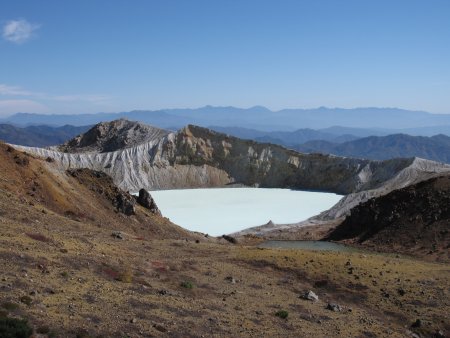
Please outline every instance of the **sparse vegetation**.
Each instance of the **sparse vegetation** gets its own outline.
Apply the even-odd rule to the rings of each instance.
[[[32,304],[32,298],[26,295],[25,295],[21,297],[20,296],[20,301],[25,304],[29,306]]]
[[[253,248],[242,238],[238,238],[238,245],[223,245],[224,240],[189,233],[158,216],[140,213],[141,207],[132,219],[113,213],[111,205],[104,194],[90,190],[90,185],[98,181],[93,177],[89,184],[83,184],[64,174],[53,177],[51,171],[41,175],[38,166],[46,167],[51,164],[31,158],[29,168],[20,168],[24,173],[9,170],[0,150],[0,188],[11,194],[0,194],[3,215],[0,225],[3,245],[0,249],[0,317],[26,315],[30,323],[37,324],[36,333],[53,337],[99,337],[120,337],[121,333],[136,336],[140,330],[154,336],[183,334],[188,327],[193,336],[231,336],[287,336],[302,335],[308,337],[334,336],[353,337],[405,337],[405,330],[416,331],[425,337],[431,337],[441,330],[447,336],[446,316],[449,311],[445,291],[450,282],[447,265],[423,261],[411,258],[357,253],[339,253]],[[26,195],[28,186],[21,181],[38,181],[42,200],[31,206]],[[95,222],[77,221],[63,212],[75,206],[87,214],[98,215]],[[312,289],[323,298],[323,303],[312,303],[299,298],[299,291]],[[27,232],[47,234],[55,245],[44,245],[27,237]],[[327,300],[338,302],[345,311],[333,312],[324,308]],[[118,229],[129,235],[127,240],[116,241],[109,235]],[[24,294],[33,301],[28,308],[20,299]],[[24,194],[24,202],[14,195],[17,190]],[[410,327],[417,319],[421,320],[421,327]],[[127,269],[133,282],[127,284]],[[42,208],[52,211],[42,215]],[[142,236],[146,241],[133,240]],[[349,275],[349,260],[353,269]],[[279,325],[264,325],[275,321]],[[77,332],[82,327],[88,332]]]
[[[29,326],[27,321],[15,318],[0,318],[0,337],[5,338],[28,338],[32,335],[33,331],[31,327]]]
[[[118,274],[117,280],[118,280],[125,283],[131,283],[133,279],[133,274],[131,269],[127,268]]]
[[[11,302],[6,302],[2,303],[1,307],[8,311],[13,311],[17,309],[18,309],[19,305],[15,303]]]
[[[107,266],[102,269],[104,270],[102,270],[105,275],[115,280],[118,280],[120,275],[120,273],[115,269],[108,266]]]
[[[25,155],[20,155],[20,157],[17,153],[14,157],[15,162],[20,166],[27,166],[29,164],[29,160],[28,157],[24,156]]]
[[[76,333],[76,338],[92,338],[92,337],[87,330],[83,329],[79,329]]]
[[[188,289],[192,289],[194,288],[194,284],[192,282],[188,281],[183,281],[181,284],[182,287]]]
[[[276,316],[283,319],[287,319],[289,314],[287,311],[283,310],[280,310],[276,312],[275,315]]]
[[[47,336],[50,332],[50,330],[49,326],[45,325],[41,325],[43,326],[39,326],[36,330],[37,333],[42,334],[47,334]]]

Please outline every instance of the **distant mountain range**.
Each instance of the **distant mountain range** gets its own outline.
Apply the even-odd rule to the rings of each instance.
[[[340,156],[363,158],[378,160],[382,160],[403,157],[419,157],[440,162],[450,163],[450,137],[443,135],[438,135],[431,137],[413,136],[402,134],[396,134],[382,137],[376,136],[372,136],[338,144],[321,140],[309,141],[301,145],[293,146],[294,149],[301,152],[332,154]]]
[[[307,128],[294,131],[276,131],[268,132],[252,129],[237,127],[229,127],[211,126],[210,129],[244,139],[249,139],[261,142],[265,142],[277,144],[285,146],[294,146],[313,140],[323,140],[338,143],[355,140],[361,137],[359,137],[349,133],[336,131],[336,132],[330,130],[330,133],[327,129],[317,130]],[[358,134],[368,134],[364,136],[373,135],[370,130],[361,130],[349,128],[342,128],[342,130],[348,129],[350,131],[354,131]]]
[[[363,129],[340,127],[333,127],[319,130],[309,129],[301,129],[291,132],[281,131],[267,132],[251,129],[235,127],[223,127],[215,126],[210,129],[244,139],[253,140],[259,142],[276,144],[302,152],[309,153],[315,153],[332,154],[340,156],[381,160],[403,157],[418,157],[441,162],[450,163],[450,137],[441,134],[431,137],[414,136],[402,134],[396,134],[384,136],[367,136],[372,132],[378,133],[370,129]],[[91,126],[83,126],[77,127],[68,125],[61,127],[39,126],[30,126],[22,128],[0,123],[0,140],[10,143],[19,145],[41,147],[59,145],[87,131]],[[122,142],[129,143],[130,135],[126,134],[121,137]],[[134,130],[133,133],[138,132],[143,135],[149,134],[146,130]],[[108,134],[108,130],[97,130],[95,135],[104,133]],[[86,138],[78,140],[81,145],[87,142]],[[129,123],[121,119],[122,123]],[[379,135],[384,132],[378,131]],[[105,152],[110,148],[106,147]]]
[[[88,130],[91,126],[75,126],[67,125],[60,127],[54,127],[41,125],[37,126],[30,126],[22,128],[7,124],[0,124],[0,140],[9,143],[27,146],[42,147],[56,145],[60,144]]]
[[[306,128],[315,129],[322,129],[337,126],[344,126],[348,128],[362,128],[374,130],[370,135],[384,135],[401,132],[413,135],[431,136],[440,133],[450,135],[450,114],[432,114],[421,111],[413,111],[394,108],[359,108],[349,109],[320,107],[315,109],[288,109],[273,111],[261,106],[245,109],[233,107],[220,107],[206,106],[198,109],[167,109],[152,111],[135,111],[116,113],[81,114],[65,115],[51,115],[20,113],[11,116],[0,121],[0,123],[14,124],[18,126],[43,125],[62,126],[68,124],[77,126],[92,125],[101,122],[124,118],[149,124],[162,128],[171,129],[178,129],[188,124],[193,124],[205,127],[214,126],[224,127],[235,126],[266,131],[293,131]]]
[[[341,156],[381,160],[404,157],[419,157],[440,162],[450,163],[450,137],[441,134],[430,137],[396,134],[384,136],[369,136],[371,132],[383,135],[382,131],[373,131],[369,129],[360,129],[340,127],[333,127],[319,130],[307,129],[302,129],[292,132],[264,132],[250,129],[231,127],[211,127],[215,130],[237,137],[281,145],[301,152],[331,154]]]

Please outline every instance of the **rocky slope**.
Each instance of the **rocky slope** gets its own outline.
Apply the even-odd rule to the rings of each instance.
[[[171,223],[148,208],[140,206],[133,196],[114,185],[111,179],[103,173],[85,169],[62,171],[57,168],[57,164],[49,160],[36,158],[26,153],[20,152],[11,147],[0,142],[0,187],[1,197],[0,216],[7,217],[18,220],[26,220],[32,222],[20,209],[22,205],[37,210],[45,215],[50,215],[57,222],[58,217],[66,218],[74,222],[83,222],[95,226],[114,230],[137,231],[143,228],[157,238],[196,238],[193,234]],[[8,213],[8,203],[17,210],[15,215]],[[30,226],[30,230],[39,231],[39,227]]]
[[[397,159],[385,161],[372,161],[314,154],[303,154],[275,145],[243,140],[203,128],[190,125],[177,132],[143,141],[141,137],[133,138],[127,144],[139,144],[131,147],[110,152],[104,152],[106,148],[98,144],[105,144],[114,139],[107,134],[103,137],[98,137],[98,130],[116,128],[116,124],[122,121],[99,125],[62,147],[66,152],[37,148],[19,147],[23,150],[40,156],[53,158],[62,169],[75,168],[87,168],[104,172],[113,177],[114,182],[125,190],[136,191],[141,188],[152,189],[167,189],[174,188],[220,186],[235,182],[247,185],[270,187],[284,187],[325,191],[347,194],[382,187],[386,181],[398,178],[402,184],[408,184],[408,177],[430,170],[434,172],[449,170],[445,165],[418,159]],[[81,140],[92,139],[86,135],[97,135],[86,147]],[[115,134],[127,133],[129,128],[119,128]],[[96,150],[91,152],[79,152],[87,149]]]
[[[88,152],[111,152],[121,149],[130,148],[143,143],[159,139],[168,134],[168,131],[124,119],[121,119],[110,122],[97,124],[86,132],[72,139],[57,147],[58,150],[65,152],[79,153]]]
[[[450,166],[417,158],[374,161],[317,154],[303,154],[275,145],[243,140],[203,128],[190,125],[175,133],[171,133],[159,137],[150,135],[150,141],[140,131],[137,137],[130,140],[127,144],[138,144],[131,147],[110,152],[101,152],[105,149],[102,145],[112,140],[108,133],[99,138],[97,131],[115,129],[115,134],[123,135],[129,132],[129,121],[117,121],[95,127],[86,134],[97,136],[86,146],[63,148],[76,153],[64,152],[41,148],[17,147],[29,153],[54,160],[60,170],[86,168],[108,174],[119,187],[127,191],[137,192],[141,187],[147,190],[162,189],[204,187],[214,187],[237,183],[252,186],[289,188],[333,192],[346,195],[337,205],[311,220],[293,225],[276,225],[253,228],[238,234],[256,234],[271,237],[285,234],[295,238],[292,232],[306,225],[327,223],[346,216],[350,209],[370,198],[386,194],[393,190],[405,187],[444,172],[450,172]],[[93,138],[82,135],[77,140],[68,142],[75,145],[80,140]],[[143,126],[136,129],[136,125],[132,130],[147,130],[152,127]],[[80,149],[90,149],[95,151],[79,153]]]
[[[102,173],[86,169],[62,171],[54,161],[36,158],[0,143],[0,336],[5,337],[5,325],[9,328],[20,319],[27,319],[27,325],[36,337],[76,338],[81,337],[301,337],[402,337],[416,335],[423,337],[445,337],[450,329],[449,320],[448,287],[450,280],[447,265],[372,254],[314,252],[302,250],[276,250],[252,248],[209,238],[183,230],[156,213],[136,203],[134,214],[126,215],[117,200],[129,200],[130,196],[118,188]],[[318,296],[317,302],[301,298],[309,289]],[[142,195],[140,202],[152,208],[152,202]]]
[[[383,196],[371,199],[353,208],[344,221],[325,238],[329,240],[353,242],[385,251],[404,252],[422,256],[436,257],[445,261],[450,260],[450,175],[434,178],[397,190]]]
[[[450,173],[449,167],[438,163],[426,160],[415,158],[409,166],[401,170],[390,179],[382,183],[379,187],[372,189],[359,191],[345,195],[340,201],[331,208],[305,221],[293,224],[275,224],[263,225],[246,229],[232,235],[238,237],[249,235],[255,235],[262,236],[268,239],[278,239],[301,240],[308,239],[317,240],[322,238],[329,230],[334,228],[341,223],[353,208],[366,201],[415,184],[441,175]]]

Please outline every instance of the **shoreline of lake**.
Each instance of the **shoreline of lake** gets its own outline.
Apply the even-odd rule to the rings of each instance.
[[[338,194],[286,189],[272,188],[237,187],[227,188],[189,189],[181,189],[150,191],[163,216],[167,217],[173,222],[189,230],[205,233],[215,236],[237,232],[251,227],[263,225],[270,221],[277,224],[285,224],[301,222],[330,208],[343,197]]]

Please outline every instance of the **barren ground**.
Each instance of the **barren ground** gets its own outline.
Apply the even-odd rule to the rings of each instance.
[[[3,145],[0,150],[0,316],[27,318],[35,331],[50,337],[356,337],[409,337],[412,331],[423,336],[432,336],[440,330],[444,334],[450,333],[450,270],[448,265],[391,255],[259,249],[251,246],[235,245],[183,231],[164,218],[152,214],[139,206],[134,217],[118,214],[99,191],[66,175],[53,172],[49,163],[9,151]],[[306,290],[313,290],[319,297],[318,303],[298,298]],[[328,302],[339,304],[342,311],[336,312],[326,309]],[[287,311],[288,316],[285,320],[274,315],[281,310]],[[121,231],[123,239],[113,238],[112,231]],[[418,318],[420,327],[410,327]],[[20,161],[25,156],[30,161]]]

